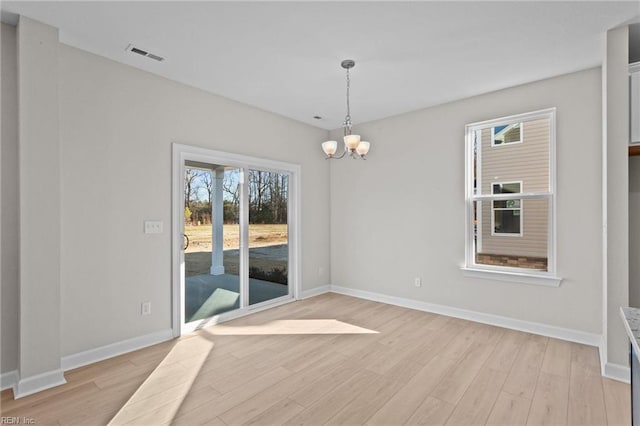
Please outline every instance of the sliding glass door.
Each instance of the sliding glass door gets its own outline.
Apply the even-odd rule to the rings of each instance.
[[[239,210],[239,179],[240,169],[227,166],[190,161],[186,161],[184,167],[184,231],[185,239],[184,262],[184,323],[201,320],[239,308],[241,291],[239,267],[240,237]]]
[[[295,203],[290,196],[297,167],[278,163],[284,167],[261,167],[259,159],[238,161],[239,156],[229,155],[178,145],[174,149],[174,179],[179,179],[179,183],[174,185],[174,214],[176,218],[179,246],[175,243],[177,280],[174,303],[174,317],[180,323],[179,332],[189,331],[207,324],[236,316],[244,311],[293,299],[297,257],[292,242],[292,220],[295,216]]]
[[[254,305],[289,294],[288,285],[289,280],[288,273],[289,254],[288,233],[288,185],[289,177],[287,173],[256,170],[251,169],[248,175],[248,232],[249,304]]]

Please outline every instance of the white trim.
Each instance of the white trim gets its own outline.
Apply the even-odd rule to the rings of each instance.
[[[603,375],[605,374],[606,356],[606,337],[602,334],[600,342],[598,346],[599,353],[600,367],[601,375],[605,376]]]
[[[549,109],[550,122],[549,133],[549,190],[552,194],[549,200],[548,213],[549,231],[547,237],[547,250],[548,254],[547,261],[547,271],[553,275],[557,272],[557,260],[556,256],[557,236],[556,218],[557,194],[556,147],[556,107]]]
[[[19,378],[17,369],[0,374],[0,390],[6,390],[4,389],[14,388],[17,383]]]
[[[477,266],[471,267],[460,267],[465,277],[485,279],[496,281],[510,282],[551,287],[559,287],[563,278],[544,274],[536,274],[532,271],[528,271],[524,268],[511,268],[511,270],[506,270],[501,267],[496,267],[492,270],[490,265],[481,267]]]
[[[14,387],[14,398],[17,399],[57,386],[63,385],[67,383],[62,369],[58,369],[47,372],[19,380]]]
[[[289,272],[289,281],[294,283],[289,293],[294,299],[298,298],[301,292],[302,278],[302,194],[302,167],[298,165],[295,171],[289,175],[288,190],[289,190],[288,213],[288,234],[289,254],[288,264]]]
[[[482,151],[480,148],[482,145],[482,131],[473,131],[471,137],[472,139],[476,137],[476,146],[479,148],[475,154],[475,172],[477,176],[476,189],[475,194],[474,194],[473,179],[471,182],[470,194],[474,195],[482,194],[481,185],[482,187]],[[476,204],[475,218],[476,222],[472,216],[471,221],[471,226],[473,229],[473,238],[470,238],[472,246],[475,238],[475,252],[482,253],[482,233],[480,227],[480,232],[478,232],[478,226],[482,226],[483,215],[481,202]],[[472,170],[474,165],[473,160],[473,151],[471,154],[471,168]],[[471,212],[473,216],[473,209],[474,203],[472,200],[471,205]]]
[[[467,320],[476,322],[550,337],[598,347],[602,339],[600,335],[577,330],[570,329],[534,322],[521,320],[490,314],[442,305],[408,299],[333,285],[330,290],[336,293],[384,303]]]
[[[330,292],[331,292],[331,285],[325,285],[323,286],[322,286],[302,291],[299,300],[301,300],[316,296]]]
[[[630,368],[622,365],[610,363],[606,363],[602,372],[602,376],[615,380],[630,384],[631,380],[630,379],[631,375]]]
[[[173,335],[176,337],[203,326],[203,320],[187,326],[183,321],[184,285],[183,281],[184,257],[182,248],[183,216],[182,207],[184,194],[182,188],[183,181],[182,176],[185,161],[194,161],[202,163],[224,165],[240,169],[241,199],[240,208],[241,222],[248,223],[248,193],[242,174],[252,170],[288,173],[289,179],[289,197],[288,202],[289,272],[288,295],[284,302],[295,300],[300,293],[301,277],[301,189],[301,165],[214,150],[181,144],[173,143],[172,148],[173,165],[172,170],[172,268],[173,272],[172,319]],[[248,282],[248,228],[241,226],[240,250],[241,284],[246,291],[241,291],[240,316],[247,315],[243,310],[255,312],[255,307],[249,305],[246,287]],[[231,317],[225,313],[204,321],[204,323],[221,321]],[[266,305],[264,309],[278,305],[282,300],[274,299],[273,303]]]
[[[476,130],[467,125],[465,128],[465,225],[465,265],[469,266],[475,264],[474,254],[476,250],[474,243],[474,236],[482,233],[482,222],[479,221],[474,225],[474,202],[472,199],[474,192],[473,180],[474,176],[473,172],[474,168],[474,153],[473,149]],[[480,169],[478,168],[477,172],[476,190],[481,193],[481,180]],[[480,162],[481,151],[480,146],[482,140],[480,137],[480,142],[476,141],[477,155],[476,164]]]
[[[607,86],[607,55],[606,42],[605,40],[604,58],[601,68],[602,72],[601,81],[602,106],[601,110],[602,118],[602,199],[601,203],[602,209],[602,290],[602,331],[603,333],[600,352],[601,372],[603,375],[608,361],[608,317],[607,313],[608,309],[608,230],[607,226],[608,220],[608,194],[607,190],[608,182],[608,129],[607,125],[608,121],[607,112],[608,95]]]
[[[537,193],[532,193],[507,194],[485,195],[476,195],[472,196],[472,201],[483,201],[500,200],[523,199],[546,199],[550,198],[554,194],[548,193]]]
[[[481,147],[483,142],[482,131],[475,131],[471,133],[477,137],[476,145],[478,148],[475,154],[475,164],[476,170],[475,170],[477,181],[475,195],[482,194],[482,178],[481,180],[482,172],[482,152]],[[482,252],[482,230],[481,228],[483,217],[481,202],[476,204],[475,218],[478,221],[474,223],[472,217],[472,223],[475,241],[475,252]],[[472,195],[474,195],[473,182],[472,180],[470,191]],[[471,212],[473,213],[474,202],[472,200],[471,205]],[[471,154],[472,158],[471,169],[474,165],[473,160],[473,152]],[[478,225],[480,225],[480,232],[478,232]],[[477,208],[479,204],[480,208]]]
[[[61,368],[66,371],[97,362],[127,353],[150,346],[170,340],[174,337],[171,329],[167,329],[156,332],[120,341],[92,349],[65,356],[61,358]]]
[[[171,263],[172,277],[172,329],[173,337],[179,337],[181,332],[181,315],[182,311],[181,306],[184,299],[184,294],[183,287],[180,282],[183,276],[184,262],[183,250],[184,238],[182,234],[183,221],[177,220],[180,213],[177,209],[182,210],[184,193],[182,188],[184,183],[182,179],[184,164],[180,150],[175,143],[172,147],[172,196],[171,233],[172,249]]]
[[[250,305],[249,300],[249,209],[250,205],[249,194],[249,167],[241,167],[239,173],[239,180],[238,184],[239,196],[239,222],[238,226],[239,234],[239,284],[239,309],[245,309]],[[182,326],[184,330],[186,323],[186,319]],[[290,292],[290,286],[286,289]]]
[[[631,73],[640,72],[640,61],[638,62],[637,62],[629,64],[629,73]]]

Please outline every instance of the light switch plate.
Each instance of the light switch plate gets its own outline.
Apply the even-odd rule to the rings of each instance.
[[[144,224],[144,233],[147,234],[161,234],[163,231],[163,222],[161,221],[145,221]]]

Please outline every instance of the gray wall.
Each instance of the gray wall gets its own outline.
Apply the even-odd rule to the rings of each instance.
[[[328,162],[324,161],[319,144],[327,138],[327,132],[162,78],[65,45],[59,48],[62,229],[61,261],[62,269],[62,354],[67,355],[125,339],[171,328],[171,142],[179,143],[302,164],[302,290],[328,284],[328,274],[319,275],[319,268],[329,271]],[[143,235],[143,220],[162,220],[166,231],[160,235]],[[140,316],[140,301],[152,302],[152,316]]]
[[[601,160],[602,156],[601,71],[597,68],[537,82],[361,125],[355,130],[373,145],[367,161],[340,161],[331,163],[331,253],[332,283],[337,285],[540,323],[598,334],[602,332],[602,207]],[[559,288],[553,288],[463,277],[460,269],[465,260],[465,174],[465,124],[557,106],[557,274],[565,279]],[[423,287],[414,288],[413,277],[423,276]]]
[[[2,318],[1,323],[1,372],[16,370],[18,366],[18,345],[19,323],[18,319],[19,291],[19,210],[18,165],[18,119],[17,96],[16,28],[2,23],[1,28],[1,80],[0,84],[1,100],[1,170],[2,217],[1,228],[1,254],[2,258],[1,281]]]
[[[603,120],[606,125],[603,135],[606,160],[603,164],[606,173],[603,177],[606,193],[604,229],[605,270],[604,276],[606,285],[603,296],[606,351],[604,355],[606,362],[628,366],[628,340],[620,316],[619,307],[629,305],[629,175],[628,164],[629,124],[628,27],[624,26],[606,32],[606,52],[603,65],[604,74],[603,83],[603,91],[606,96],[603,106]]]
[[[20,359],[19,364],[20,380],[18,394],[29,392],[29,383],[46,373],[55,374],[58,380],[62,380],[60,369],[60,239],[60,159],[58,97],[58,29],[21,16],[17,28],[18,109],[20,228]]]
[[[329,283],[329,164],[324,160],[319,144],[328,138],[326,131],[189,87],[59,43],[57,77],[60,154],[60,242],[57,248],[60,258],[61,323],[59,332],[52,335],[61,345],[61,355],[65,356],[171,328],[171,144],[175,142],[242,154],[291,162],[302,165],[302,290],[306,290]],[[2,268],[2,373],[17,369],[18,330],[17,269]],[[3,26],[3,54],[2,82],[3,120],[17,121],[15,94],[3,88],[7,80],[16,81],[16,74],[4,70],[15,66],[15,59],[3,61],[15,54],[15,28]],[[17,141],[15,129],[3,125],[3,182],[11,185],[9,192],[3,186],[3,206],[17,204],[17,179],[5,179],[5,175],[17,170],[4,165],[16,157]],[[3,266],[16,263],[17,251],[4,249],[16,245],[17,235],[4,231],[6,227],[14,230],[18,214],[3,214]],[[160,235],[143,235],[143,220],[163,220],[165,232]],[[152,302],[152,315],[143,317],[139,313],[142,300]],[[47,177],[42,177],[39,185],[46,189]],[[38,102],[38,94],[32,94],[29,101]],[[29,309],[43,308],[37,304]]]

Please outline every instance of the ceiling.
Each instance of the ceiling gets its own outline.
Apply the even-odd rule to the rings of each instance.
[[[346,58],[353,58],[357,64],[351,72],[351,115],[355,124],[399,114],[524,83],[601,65],[605,30],[639,18],[640,2],[576,2],[399,2],[311,2],[307,1],[291,2],[20,2],[2,1],[3,21],[10,20],[21,14],[59,28],[61,42],[244,103],[326,129],[340,128],[345,114],[345,74],[339,63]],[[130,43],[166,58],[162,63],[124,50]]]

